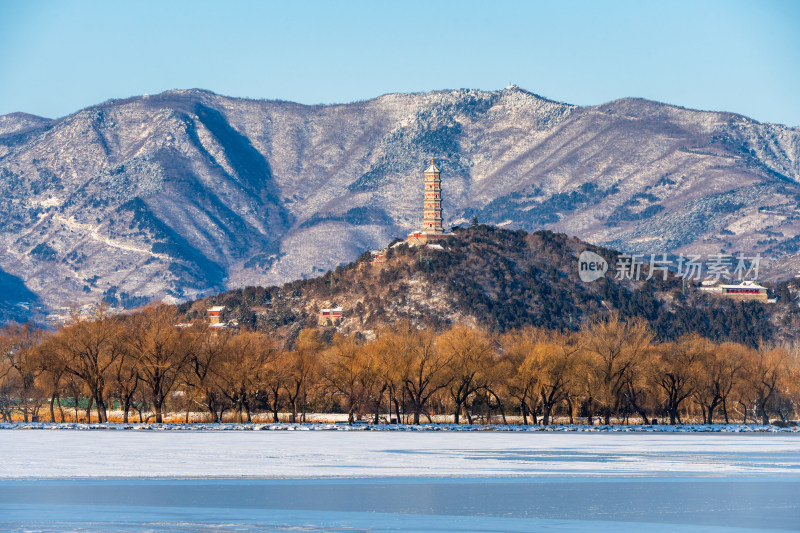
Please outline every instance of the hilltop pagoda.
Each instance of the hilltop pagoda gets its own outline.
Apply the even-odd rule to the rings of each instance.
[[[424,172],[424,191],[423,214],[422,228],[408,235],[408,240],[409,244],[425,244],[429,241],[435,240],[451,235],[443,231],[443,224],[441,190],[440,171],[432,158],[431,163]]]

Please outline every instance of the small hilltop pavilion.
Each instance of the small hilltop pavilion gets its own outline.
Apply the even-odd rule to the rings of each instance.
[[[443,226],[441,188],[440,171],[432,158],[431,163],[424,172],[424,201],[422,229],[408,234],[408,241],[409,245],[423,245],[451,235],[443,231]]]
[[[318,318],[318,326],[335,326],[341,324],[343,319],[343,307],[335,307],[331,308],[321,309]]]
[[[738,284],[707,283],[699,289],[709,294],[717,295],[739,300],[752,300],[770,303],[774,303],[775,300],[770,300],[768,296],[768,289],[754,281],[746,280]]]

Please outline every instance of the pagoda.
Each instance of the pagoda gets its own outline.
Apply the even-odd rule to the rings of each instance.
[[[443,227],[440,171],[432,158],[430,164],[424,172],[424,191],[423,214],[422,228],[408,235],[409,244],[425,244],[429,241],[438,239],[451,235],[444,232]]]

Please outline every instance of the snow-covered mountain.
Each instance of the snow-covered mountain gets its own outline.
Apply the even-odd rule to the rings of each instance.
[[[457,90],[417,94],[389,94],[369,101],[325,106],[231,98],[200,90],[170,91],[157,95],[109,101],[54,121],[20,113],[0,116],[0,266],[5,280],[17,287],[13,299],[32,299],[25,286],[48,307],[108,299],[132,306],[150,299],[185,299],[239,286],[273,284],[317,274],[406,233],[421,223],[422,172],[431,156],[441,168],[446,225],[462,224],[476,215],[481,222],[528,229],[548,228],[629,252],[757,253],[781,265],[775,273],[792,272],[800,249],[800,128],[758,123],[741,115],[690,110],[639,99],[624,99],[588,108],[553,102],[513,86],[500,91]]]

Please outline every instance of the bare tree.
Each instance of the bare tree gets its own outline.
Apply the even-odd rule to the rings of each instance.
[[[195,331],[190,332],[196,337],[195,347],[189,359],[184,383],[191,397],[207,411],[214,422],[221,422],[223,414],[229,406],[217,383],[215,371],[220,361],[231,348],[232,334],[228,331],[211,331],[205,327],[197,325]]]
[[[336,334],[330,347],[324,352],[322,364],[320,368],[320,376],[327,390],[331,391],[334,396],[342,399],[345,409],[348,414],[348,423],[352,424],[358,411],[363,407],[374,392],[376,383],[379,377],[376,363],[369,350],[355,342],[354,338],[346,338]]]
[[[500,365],[506,370],[507,376],[506,380],[509,395],[519,402],[524,425],[528,423],[528,414],[531,414],[533,424],[538,423],[537,413],[539,400],[540,374],[539,369],[525,363],[534,352],[538,340],[545,332],[536,328],[528,327],[521,330],[516,330],[503,334],[500,339],[501,353]]]
[[[617,314],[591,324],[584,337],[584,345],[586,349],[592,380],[593,396],[602,408],[606,425],[610,424],[612,414],[618,413],[627,379],[630,374],[637,371],[651,347],[653,335],[645,323],[638,319],[628,321],[622,320]]]
[[[118,347],[117,355],[111,364],[109,370],[111,380],[111,390],[113,397],[118,400],[123,414],[123,423],[128,423],[136,394],[140,383],[140,379],[137,356],[127,330],[121,323],[117,330],[115,342]]]
[[[289,352],[285,360],[285,376],[284,388],[291,410],[291,422],[297,422],[298,406],[301,401],[305,410],[308,389],[318,369],[320,353],[324,347],[317,330],[306,329],[301,331],[298,337],[295,349]]]
[[[697,335],[688,335],[675,342],[664,343],[653,350],[648,366],[648,374],[651,381],[662,394],[664,407],[669,417],[670,424],[681,423],[680,411],[681,404],[695,393],[696,376],[698,370],[707,360],[712,352],[711,347],[707,340]]]
[[[493,365],[494,345],[487,333],[479,329],[461,325],[457,325],[440,335],[437,341],[437,349],[441,355],[448,363],[449,384],[447,388],[448,393],[454,405],[454,423],[458,425],[460,412],[464,411],[470,424],[472,422],[468,404],[470,397],[478,391],[489,386],[488,378],[490,369]]]
[[[38,419],[38,414],[44,398],[44,393],[37,382],[37,378],[43,371],[42,365],[37,360],[37,349],[45,336],[43,331],[29,324],[21,325],[13,324],[0,329],[0,376],[3,380],[3,388],[6,396],[8,419],[13,411],[19,411],[25,422]]]
[[[372,344],[371,348],[374,355],[377,373],[379,377],[381,394],[384,390],[388,395],[390,404],[389,412],[393,404],[397,421],[402,422],[402,415],[401,408],[404,409],[402,398],[404,386],[403,368],[398,354],[404,353],[405,339],[396,331],[408,325],[402,325],[398,328],[390,328],[386,327],[379,330],[377,339]]]
[[[769,412],[779,390],[780,382],[788,373],[789,354],[784,348],[774,348],[772,349],[760,349],[753,352],[754,359],[752,363],[752,385],[755,396],[757,415],[761,417],[762,424],[769,424]]]
[[[243,422],[243,411],[246,415],[247,421],[251,422],[252,401],[264,387],[266,367],[272,363],[276,352],[275,343],[267,335],[256,332],[243,332],[234,336],[220,357],[213,366],[219,389],[224,396],[230,401],[237,414],[237,422]]]
[[[118,319],[101,316],[93,320],[77,320],[60,330],[54,340],[54,346],[61,355],[64,362],[66,371],[83,380],[96,407],[99,422],[107,422],[107,412],[105,400],[106,381],[110,378],[109,370],[123,354],[122,343],[118,342],[121,325]]]
[[[144,310],[131,316],[127,322],[130,335],[128,336],[129,348],[134,356],[143,390],[149,398],[155,411],[155,423],[162,423],[164,403],[187,366],[194,351],[193,338],[182,328],[176,327],[180,319],[174,306],[158,305]]]
[[[721,406],[725,423],[730,423],[727,406],[729,397],[742,371],[745,359],[749,350],[747,347],[733,343],[726,343],[716,346],[707,339],[708,349],[702,363],[696,367],[694,378],[694,398],[702,409],[705,423],[714,424],[714,415],[717,408]]]
[[[49,400],[49,406],[50,418],[52,422],[56,422],[55,408],[56,402],[59,408],[60,420],[63,422],[65,418],[61,402],[62,390],[64,387],[65,378],[68,373],[65,359],[59,355],[55,342],[55,336],[49,336],[46,340],[39,345],[38,357],[42,372],[39,379],[42,388]]]
[[[435,393],[449,385],[453,378],[448,371],[453,355],[442,352],[436,349],[436,335],[428,329],[415,330],[406,324],[399,328],[398,334],[402,340],[399,344],[401,352],[397,354],[401,362],[403,384],[407,394],[413,416],[414,424],[420,424],[420,416],[424,413],[430,418],[427,408],[430,400]]]
[[[533,367],[527,372],[539,372],[539,395],[541,399],[542,411],[542,424],[546,425],[550,423],[551,415],[554,407],[567,399],[574,382],[578,377],[577,372],[581,364],[582,347],[580,343],[580,337],[573,333],[559,333],[553,332],[547,340],[542,339],[536,344],[535,348],[523,364]]]
[[[273,422],[279,422],[279,412],[283,404],[283,390],[286,388],[290,373],[290,360],[291,356],[289,352],[285,350],[277,350],[274,361],[266,367],[264,378],[267,401],[266,402],[269,410],[272,414]]]

